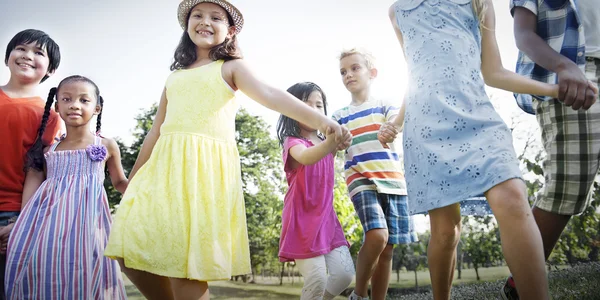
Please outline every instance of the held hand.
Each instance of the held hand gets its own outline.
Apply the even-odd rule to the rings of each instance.
[[[574,110],[578,110],[581,108],[587,110],[595,101],[593,89],[590,87],[589,82],[582,71],[578,68],[577,64],[571,63],[567,64],[565,68],[557,72],[559,89],[558,94],[558,99],[566,105],[570,107]]]
[[[346,150],[352,143],[352,136],[346,127],[342,126],[342,131],[344,135],[344,140],[340,143],[337,145],[336,152],[339,151]]]
[[[378,138],[381,143],[384,144],[390,143],[394,142],[395,138],[396,138],[399,131],[397,127],[393,124],[391,122],[387,122],[383,124],[382,124],[377,135]]]
[[[342,127],[336,122],[331,119],[327,118],[326,118],[324,122],[322,124],[320,130],[321,132],[325,133],[327,139],[331,139],[328,137],[331,136],[332,140],[332,142],[339,143],[340,143],[344,140],[342,131]]]
[[[0,254],[5,254],[9,237],[12,229],[15,223],[11,223],[6,226],[1,228],[0,231]]]

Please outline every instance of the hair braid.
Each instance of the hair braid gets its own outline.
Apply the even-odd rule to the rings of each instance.
[[[44,159],[44,155],[43,150],[44,146],[43,141],[43,137],[48,121],[50,114],[50,110],[54,101],[55,95],[56,97],[57,88],[51,88],[46,102],[45,107],[44,113],[42,117],[41,124],[38,130],[37,137],[34,143],[27,153],[27,162],[25,166],[25,170],[32,168],[39,171],[43,171]]]
[[[96,132],[97,136],[100,132],[101,130],[101,120],[103,109],[104,101],[102,97],[103,96],[98,96],[98,101],[100,108],[100,112],[97,116],[96,128]]]

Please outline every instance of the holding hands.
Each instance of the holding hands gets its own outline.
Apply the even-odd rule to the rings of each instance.
[[[567,106],[571,107],[574,110],[584,109],[585,110],[589,109],[596,101],[598,97],[598,87],[593,83],[587,79],[585,75],[577,65],[571,62],[557,72],[558,80],[558,93],[557,98]]]
[[[388,148],[386,144],[394,142],[398,134],[401,130],[401,127],[396,125],[392,122],[387,122],[383,124],[382,124],[380,128],[377,137],[378,135],[378,140],[383,144],[385,148]]]

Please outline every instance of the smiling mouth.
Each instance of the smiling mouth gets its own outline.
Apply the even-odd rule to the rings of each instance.
[[[18,66],[24,68],[28,68],[35,69],[35,67],[29,64],[23,63],[17,63]]]
[[[200,31],[196,31],[199,35],[208,36],[213,35],[213,33],[208,31],[202,30]]]

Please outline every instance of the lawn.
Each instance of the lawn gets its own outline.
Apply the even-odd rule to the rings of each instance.
[[[251,284],[231,281],[227,281],[210,283],[211,299],[230,299],[234,300],[241,299],[257,300],[262,299],[299,299],[302,286],[302,280],[295,276],[293,285],[290,278],[285,277],[281,287],[277,278],[267,278],[257,277],[257,283]],[[554,300],[562,299],[569,300],[588,300],[600,299],[600,293],[596,292],[600,284],[600,263],[590,263],[553,271],[549,274],[551,294]],[[454,279],[453,299],[498,299],[498,292],[509,272],[507,267],[491,267],[478,270],[482,280],[477,283],[474,269],[463,270],[461,280]],[[388,299],[431,299],[428,271],[419,271],[417,275],[421,293],[416,293],[414,287],[414,272],[400,272],[400,280],[398,283],[396,273],[392,273],[388,295]],[[127,291],[129,299],[144,299],[133,285],[126,279]],[[339,300],[348,298],[340,297],[335,298]]]
[[[234,300],[239,299],[282,299],[299,298],[303,283],[301,278],[295,277],[293,285],[290,278],[284,277],[283,285],[280,287],[278,278],[263,278],[258,275],[256,284],[252,284],[232,281],[210,282],[211,299],[230,299]],[[414,272],[400,272],[400,282],[397,281],[397,274],[393,272],[390,279],[390,290],[411,287],[415,287]],[[504,267],[492,267],[478,270],[483,281],[495,281],[508,275],[508,268]],[[455,283],[464,283],[475,282],[476,276],[474,270],[463,270],[461,280],[455,280]],[[145,299],[130,282],[126,278],[126,286],[129,299]],[[429,285],[430,283],[428,271],[417,271],[419,285]],[[338,297],[335,299],[348,299],[344,297]]]

